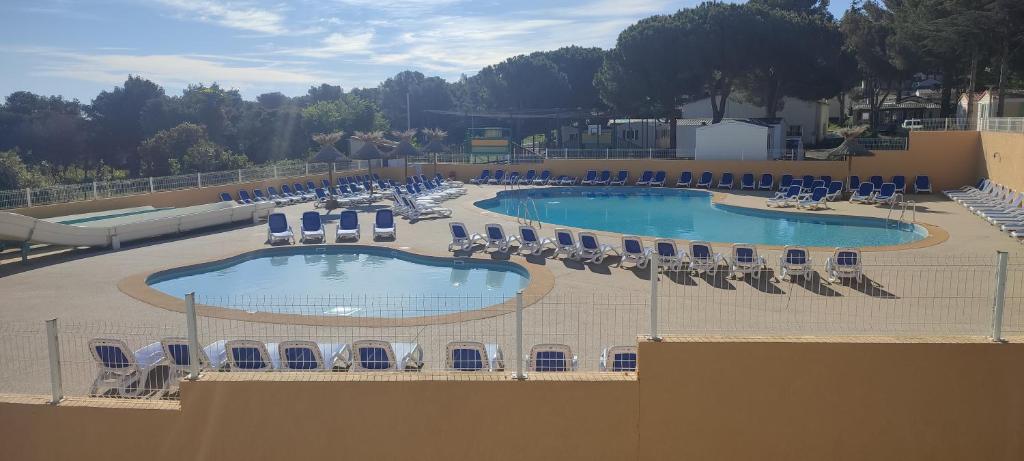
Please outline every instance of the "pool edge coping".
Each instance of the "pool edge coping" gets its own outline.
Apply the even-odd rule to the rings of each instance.
[[[467,311],[448,314],[402,318],[335,316],[258,312],[252,313],[240,310],[196,303],[197,315],[219,319],[291,325],[352,327],[402,327],[447,324],[473,320],[479,320],[514,313],[516,308],[516,297],[511,297],[505,302]],[[261,248],[212,257],[188,264],[162,267],[130,275],[119,280],[117,284],[119,291],[143,303],[174,312],[185,313],[185,304],[183,300],[150,287],[146,282],[151,275],[170,270],[192,270],[216,265],[230,259],[252,254],[285,252],[296,248],[337,247],[383,249],[406,253],[414,256],[442,260],[478,260],[484,262],[494,262],[494,258],[445,256],[415,252],[389,245],[339,244],[324,243],[313,245],[292,245]],[[524,309],[538,302],[554,289],[555,276],[544,266],[530,263],[522,256],[510,254],[510,258],[506,262],[520,267],[529,274],[529,282],[523,291]],[[511,256],[522,258],[524,262],[513,261]]]
[[[937,225],[920,221],[915,221],[910,224],[919,225],[927,231],[927,235],[916,241],[895,245],[866,246],[856,247],[862,252],[873,252],[914,250],[931,247],[945,242],[949,239],[950,235],[946,230]],[[741,205],[727,203],[728,193],[711,189],[660,187],[650,189],[685,190],[695,190],[709,193],[711,197],[711,203],[762,211],[764,209]],[[578,231],[592,232],[601,237],[608,237],[619,241],[624,236],[638,234],[630,234],[565,225],[557,224],[544,221],[537,221],[544,225],[554,228],[566,228]],[[838,246],[820,246],[792,245],[802,247],[814,252],[833,252]],[[469,206],[484,215],[489,214],[515,218],[506,214],[488,210],[475,205],[478,201],[470,202]],[[818,216],[814,213],[776,208],[769,211],[799,215]],[[753,244],[759,249],[780,251],[787,245]],[[740,243],[749,244],[749,242],[733,242],[705,241],[713,246],[724,247],[730,247]],[[845,214],[826,215],[825,216],[883,220],[876,217]],[[659,237],[647,235],[637,235],[642,239],[655,240],[664,237]],[[689,242],[698,240],[671,238],[671,240]],[[541,186],[544,187],[584,187],[583,186]],[[626,186],[646,189],[640,186]],[[538,188],[524,190],[533,190]]]

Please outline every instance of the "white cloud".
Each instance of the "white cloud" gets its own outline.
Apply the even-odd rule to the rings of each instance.
[[[277,11],[252,6],[248,3],[228,2],[219,2],[207,0],[156,0],[162,4],[172,8],[186,15],[185,17],[216,23],[226,27],[272,35],[280,35],[288,33],[285,23],[285,18]]]
[[[278,51],[279,54],[294,55],[315,58],[326,58],[350,55],[364,55],[369,54],[374,36],[374,32],[370,29],[369,31],[347,34],[335,32],[328,35],[322,39],[319,46],[315,47],[304,48],[286,49]]]
[[[282,69],[280,64],[252,65],[230,65],[225,62],[233,60],[214,56],[102,54],[88,54],[36,49],[35,55],[49,58],[47,62],[36,67],[32,72],[36,75],[68,78],[112,85],[121,83],[128,74],[139,75],[165,86],[180,87],[199,82],[217,82],[223,86],[231,88],[263,88],[278,85],[304,85],[326,80],[323,76],[307,69]]]

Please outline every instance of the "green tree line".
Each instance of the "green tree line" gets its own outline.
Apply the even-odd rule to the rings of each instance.
[[[88,103],[19,91],[8,95],[0,109],[0,189],[123,177],[191,173],[288,160],[307,160],[316,150],[313,134],[432,127],[443,128],[459,139],[469,123],[465,118],[441,115],[437,111],[568,109],[589,115],[595,123],[612,116],[677,118],[681,103],[708,98],[716,122],[721,120],[732,95],[764,107],[766,117],[776,117],[787,96],[813,101],[847,94],[870,105],[871,123],[876,125],[880,106],[891,94],[902,98],[904,85],[918,73],[942,76],[943,116],[953,116],[956,97],[992,87],[1002,91],[1019,83],[1024,65],[1024,2],[1017,0],[858,0],[838,19],[828,12],[828,0],[752,0],[742,4],[707,2],[670,14],[647,17],[621,31],[612,50],[574,46],[516,56],[451,81],[413,71],[403,71],[370,88],[345,89],[328,83],[311,87],[305,95],[290,97],[275,91],[245,101],[237,90],[195,83],[174,96],[143,76],[130,76],[122,85],[101,92]],[[547,123],[520,121],[518,134],[546,134],[552,128]]]

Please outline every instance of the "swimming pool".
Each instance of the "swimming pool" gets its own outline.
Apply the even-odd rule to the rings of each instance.
[[[522,199],[532,199],[542,222],[588,229],[646,236],[717,242],[737,242],[772,245],[800,245],[826,247],[846,246],[861,247],[905,244],[927,237],[927,231],[920,226],[904,224],[900,226],[882,219],[844,216],[830,216],[756,209],[712,203],[710,192],[685,189],[617,187],[562,187],[512,190],[499,192],[496,197],[476,202],[476,206],[494,212],[515,216]]]
[[[502,261],[486,261],[428,257],[385,248],[330,245],[276,249],[250,253],[212,264],[192,268],[174,269],[153,274],[145,281],[150,287],[177,298],[194,291],[198,303],[254,312],[396,318],[438,315],[467,311],[502,303],[528,284],[530,275],[522,266]]]

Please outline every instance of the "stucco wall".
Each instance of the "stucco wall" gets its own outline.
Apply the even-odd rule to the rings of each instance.
[[[1007,185],[1016,190],[1024,190],[1024,133],[982,132],[980,137],[981,151],[979,158],[979,171],[983,171],[983,176],[990,178],[998,183]]]
[[[250,375],[233,373],[183,384],[181,408],[143,409],[151,404],[91,400],[66,402],[54,408],[41,398],[0,398],[0,458],[16,460],[252,460],[256,459],[579,460],[1021,460],[1024,453],[1024,343],[997,344],[963,337],[953,342],[875,338],[786,339],[746,338],[666,338],[664,342],[640,344],[641,371],[638,380],[599,374],[549,375],[515,383],[500,375],[393,374],[261,375],[262,381],[252,381]]]
[[[886,341],[875,343],[833,341],[777,342],[758,338],[745,342],[709,339],[668,341],[659,344],[641,343],[640,459],[723,460],[1024,460],[1024,344],[910,342]],[[672,366],[649,366],[663,362]]]

